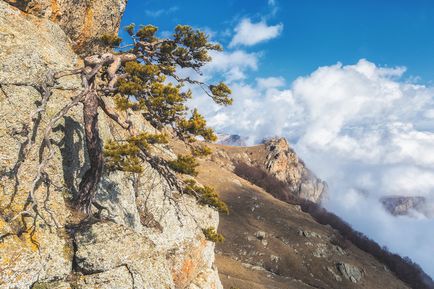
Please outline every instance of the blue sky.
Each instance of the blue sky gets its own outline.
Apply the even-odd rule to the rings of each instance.
[[[146,1],[130,0],[122,24],[132,23],[141,24],[153,23],[163,31],[168,31],[178,24],[187,24],[213,31],[213,38],[226,46],[231,41],[230,34],[240,19],[248,17],[253,23],[264,19],[268,25],[283,24],[283,29],[279,36],[272,40],[247,49],[247,51],[261,51],[263,55],[260,60],[261,69],[251,74],[265,76],[275,74],[283,75],[290,82],[300,75],[308,74],[320,66],[333,64],[339,61],[343,63],[354,63],[363,57],[380,65],[397,66],[404,66],[408,68],[406,76],[419,76],[421,82],[431,82],[434,78],[434,16],[434,2],[429,0],[366,0],[362,1],[334,0],[273,1],[275,5],[264,0],[234,1],[230,0],[212,1],[186,1],[154,0]]]
[[[222,43],[226,52],[213,53],[213,61],[204,67],[202,75],[188,75],[204,81],[224,80],[233,90],[234,105],[224,108],[212,104],[200,90],[192,88],[195,96],[189,104],[198,108],[217,132],[237,134],[248,138],[251,144],[272,136],[285,136],[312,171],[329,184],[329,193],[323,205],[350,223],[354,227],[393,251],[416,261],[434,278],[433,247],[434,237],[434,163],[434,1],[416,0],[385,0],[381,1],[319,0],[182,1],[152,0],[144,1],[130,0],[122,23],[153,24],[160,27],[161,35],[166,35],[178,24],[188,24],[209,32],[213,40]],[[412,216],[393,217],[384,210],[379,200],[392,195],[426,197],[426,207],[421,212],[411,212]]]

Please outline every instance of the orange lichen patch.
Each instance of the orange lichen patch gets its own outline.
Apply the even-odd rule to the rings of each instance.
[[[15,282],[17,282],[24,278],[23,274],[17,274],[17,265],[18,269],[23,264],[31,264],[36,261],[38,257],[38,253],[34,250],[24,245],[22,240],[16,236],[8,236],[4,241],[0,243],[0,269],[2,277],[0,280],[0,288],[3,283],[7,283],[12,280]]]
[[[85,42],[90,38],[94,20],[94,12],[93,8],[88,6],[86,10],[85,18],[83,26],[74,46],[74,49],[78,49],[82,48]]]
[[[60,12],[60,8],[57,2],[57,0],[51,0],[51,11],[50,20],[55,21],[57,21],[59,18],[61,14]]]
[[[30,234],[24,234],[20,237],[13,235],[8,237],[0,243],[0,251],[3,252],[0,259],[0,267],[4,267],[1,265],[11,265],[15,260],[19,259],[21,254],[32,254],[31,252],[38,252],[38,246],[33,243],[31,239]]]
[[[23,189],[18,189],[15,194],[14,192],[13,194],[13,187],[12,189],[10,185],[6,187],[2,187],[6,190],[7,190],[8,194],[4,194],[0,195],[0,212],[3,216],[4,217],[8,216],[7,217],[11,218],[24,209],[24,205],[26,202],[28,198],[28,192]],[[12,195],[14,195],[13,199]]]
[[[1,216],[0,218],[0,234],[2,234],[2,235],[6,233],[10,230],[9,225]]]
[[[191,252],[185,256],[178,271],[174,270],[173,274],[173,278],[176,288],[183,288],[193,280],[198,274],[198,269],[203,267],[201,263],[203,260],[202,255],[206,245],[207,245],[207,240],[202,239],[197,247],[191,248]]]

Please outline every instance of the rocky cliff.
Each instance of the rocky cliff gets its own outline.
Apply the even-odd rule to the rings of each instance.
[[[75,52],[84,55],[92,51],[94,52],[103,49],[100,42],[100,37],[106,34],[112,35],[117,33],[122,15],[125,9],[127,0],[100,0],[96,1],[88,0],[4,0],[8,3],[18,8],[28,14],[49,20],[59,25],[60,27],[71,40],[72,46]]]
[[[86,218],[71,208],[71,200],[76,192],[79,181],[88,164],[83,142],[82,112],[79,106],[71,110],[54,129],[50,143],[55,153],[40,181],[34,182],[41,153],[42,134],[48,122],[81,88],[80,80],[73,75],[54,83],[51,74],[76,68],[82,61],[80,57],[102,33],[116,31],[126,1],[41,1],[0,1],[0,141],[1,145],[0,172],[0,288],[192,288],[222,288],[214,264],[214,243],[207,241],[201,228],[218,227],[218,214],[208,207],[198,205],[194,198],[171,190],[163,178],[148,165],[141,175],[120,173],[105,173],[97,194],[96,203],[100,209],[94,211],[92,217]],[[100,132],[104,140],[126,137],[116,124],[101,115]],[[37,188],[32,197],[38,206],[37,215],[26,210],[32,185]],[[134,124],[144,131],[153,131],[141,116],[131,114]],[[168,147],[161,146],[155,149],[169,157],[174,155]]]
[[[290,146],[285,138],[274,138],[267,140],[263,144],[251,147],[225,147],[221,149],[214,155],[216,161],[225,165],[234,170],[238,164],[244,164],[259,168],[263,170],[285,184],[290,193],[296,196],[316,203],[320,203],[322,198],[326,197],[327,191],[327,184],[315,176],[307,167]]]

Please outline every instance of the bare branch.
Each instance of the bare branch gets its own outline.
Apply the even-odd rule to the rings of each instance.
[[[132,124],[131,121],[127,120],[122,120],[120,116],[111,108],[107,106],[103,100],[99,97],[98,100],[101,108],[105,113],[108,116],[114,121],[118,124],[124,129],[128,130],[129,131],[133,134],[133,132],[129,130],[133,129],[132,128]]]
[[[59,79],[66,76],[73,75],[81,74],[83,72],[83,68],[79,68],[77,69],[69,70],[56,73],[54,76],[55,79]]]

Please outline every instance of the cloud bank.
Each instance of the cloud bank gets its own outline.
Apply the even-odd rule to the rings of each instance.
[[[282,23],[275,25],[268,26],[265,21],[261,21],[257,23],[253,23],[249,18],[243,18],[240,22],[235,28],[235,34],[230,42],[229,47],[242,46],[252,46],[259,43],[275,38],[280,35],[283,29],[283,25]]]
[[[431,259],[434,254],[434,219],[401,217],[393,217],[386,213],[378,201],[381,197],[390,195],[423,196],[433,202],[434,195],[434,87],[407,82],[403,78],[405,67],[380,67],[366,60],[360,60],[356,65],[339,64],[319,68],[310,75],[298,78],[289,87],[281,77],[259,78],[252,83],[239,82],[230,84],[236,101],[232,107],[224,109],[195,102],[206,115],[211,125],[218,131],[249,136],[252,143],[274,135],[286,136],[311,169],[320,177],[328,182],[330,194],[324,205],[342,217],[357,229],[393,251],[409,257],[421,265],[428,274],[434,277],[434,264]],[[237,68],[231,60],[218,72],[230,77]],[[244,73],[250,69],[256,69],[256,64],[239,68]],[[211,78],[216,68],[212,68],[208,72]]]

